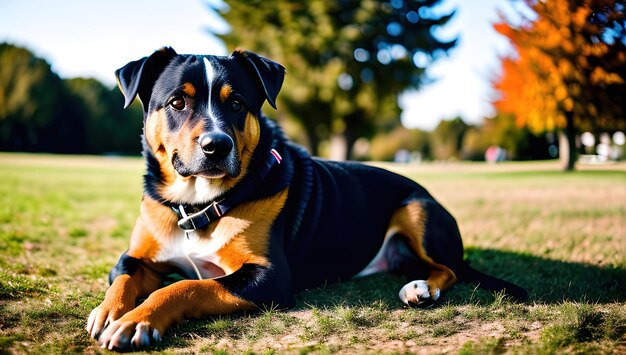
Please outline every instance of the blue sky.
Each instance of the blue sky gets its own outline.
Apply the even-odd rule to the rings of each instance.
[[[219,19],[207,10],[202,0],[183,0],[175,1],[155,0],[145,1],[113,0],[101,1],[67,0],[48,1],[42,0],[1,0],[0,5],[0,41],[23,46],[49,61],[56,72],[63,77],[94,77],[106,84],[114,85],[114,70],[131,61],[147,55],[164,45],[170,45],[180,53],[226,54],[226,49],[220,41],[208,34],[207,28],[226,29]],[[507,41],[492,30],[491,23],[498,20],[497,9],[507,10],[508,0],[444,0],[443,9],[457,8],[457,13],[446,29],[438,32],[443,39],[458,35],[460,39],[458,46],[428,69],[428,74],[436,81],[417,92],[407,92],[398,99],[403,110],[402,121],[405,126],[432,130],[441,119],[461,116],[471,123],[480,123],[483,117],[493,115],[490,103],[495,93],[490,89],[489,80],[498,73],[499,65],[498,55],[504,55],[510,51]]]
[[[508,55],[513,51],[507,40],[494,30],[492,24],[499,21],[499,10],[510,14],[511,9],[507,0],[448,0],[443,3],[443,8],[457,8],[455,16],[439,34],[441,38],[451,38],[458,37],[458,45],[449,52],[448,57],[443,57],[428,68],[427,73],[435,82],[416,91],[407,92],[400,97],[400,104],[403,108],[402,121],[405,126],[432,130],[441,119],[449,119],[460,116],[469,123],[476,124],[481,122],[484,117],[492,116],[494,112],[490,103],[498,94],[491,89],[491,82],[500,72],[500,56]]]

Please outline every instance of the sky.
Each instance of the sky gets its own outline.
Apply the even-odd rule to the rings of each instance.
[[[222,32],[229,28],[206,7],[206,0],[181,0],[177,1],[155,0],[118,0],[96,1],[74,0],[1,0],[0,5],[0,42],[7,42],[27,48],[50,63],[54,71],[64,78],[79,77],[93,77],[112,87],[115,83],[114,71],[130,61],[138,59],[165,45],[171,46],[179,53],[226,55],[226,49],[219,39],[209,34],[209,27]],[[498,20],[498,9],[505,11],[508,0],[443,0],[440,11],[457,8],[455,16],[444,29],[436,33],[442,38],[459,37],[458,46],[428,68],[427,72],[433,83],[423,86],[419,90],[405,93],[398,99],[403,111],[401,118],[405,127],[432,130],[442,120],[460,116],[470,124],[480,124],[483,118],[494,114],[490,104],[495,94],[490,88],[490,80],[499,73],[499,57],[511,52],[508,42],[494,31],[491,24]]]
[[[444,57],[434,62],[427,70],[427,74],[434,82],[428,85],[421,87],[419,91],[410,91],[400,96],[399,103],[403,109],[402,122],[406,127],[433,130],[441,119],[450,119],[461,116],[467,123],[480,124],[485,117],[491,117],[495,113],[490,103],[497,97],[497,93],[491,88],[491,81],[500,74],[500,56],[511,55],[513,50],[508,41],[493,29],[493,23],[499,22],[499,10],[509,15],[511,10],[507,0],[447,0],[442,5],[442,11],[456,8],[455,15],[442,30],[436,34],[442,39],[458,38],[457,45]]]

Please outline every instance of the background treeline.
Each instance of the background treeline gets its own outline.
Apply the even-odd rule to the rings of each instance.
[[[86,154],[111,154],[138,155],[141,150],[139,137],[142,131],[142,108],[136,101],[129,109],[123,110],[123,97],[116,87],[108,87],[96,80],[83,78],[61,79],[44,59],[37,57],[27,49],[4,43],[0,45],[0,151],[11,151]],[[399,123],[379,128],[369,140],[364,140],[366,148],[356,149],[353,159],[394,160],[398,151],[403,150],[422,160],[483,160],[486,149],[491,145],[506,148],[508,159],[521,160],[554,158],[548,154],[548,147],[554,143],[549,136],[535,135],[526,128],[517,126],[511,116],[500,115],[486,120],[482,126],[469,126],[459,117],[449,120],[443,120],[432,132],[405,128]],[[297,132],[292,136],[302,144],[307,145],[307,139]],[[286,127],[290,127],[290,118],[278,117]]]
[[[291,0],[270,0],[247,2],[225,0],[228,6],[208,9],[221,17],[235,30],[216,34],[228,48],[244,47],[282,63],[289,70],[278,103],[281,111],[269,113],[279,120],[290,136],[310,149],[312,153],[333,158],[391,160],[402,150],[404,158],[412,152],[421,159],[483,159],[488,147],[497,146],[506,149],[508,159],[539,159],[560,156],[566,170],[572,170],[578,157],[581,133],[607,134],[624,133],[626,124],[626,0],[560,0],[546,1],[523,0],[518,3],[526,8],[512,22],[505,16],[493,27],[509,40],[517,53],[501,60],[501,75],[491,81],[498,94],[493,103],[498,113],[479,126],[469,126],[460,118],[444,120],[432,133],[402,128],[397,96],[406,90],[419,89],[430,80],[425,70],[455,47],[458,39],[440,40],[432,34],[435,29],[445,27],[455,13],[436,11],[442,0],[404,1],[400,0],[382,1],[336,0],[306,2]],[[0,150],[66,153],[96,153],[136,154],[140,152],[141,109],[137,103],[128,110],[122,110],[122,98],[117,88],[110,88],[92,79],[61,79],[51,69],[49,64],[26,49],[0,43]]]
[[[54,73],[46,60],[37,57],[26,49],[4,43],[0,47],[0,150],[7,151],[95,154],[137,154],[141,151],[139,137],[142,127],[142,112],[140,106],[134,105],[127,110],[123,110],[123,97],[117,88],[110,88],[94,79],[77,78],[64,80]]]
[[[531,160],[550,159],[556,157],[556,139],[554,134],[542,135],[534,135],[528,129],[517,127],[509,115],[499,115],[493,118],[487,118],[481,126],[468,125],[459,117],[449,120],[444,120],[431,132],[399,126],[388,132],[376,135],[371,142],[368,153],[358,158],[377,160],[393,160],[397,158],[397,152],[402,150],[413,154],[411,159],[436,160],[467,160],[480,161],[485,160],[485,152],[489,147],[494,146],[506,149],[506,158],[514,160]],[[552,154],[549,153],[552,146]]]
[[[129,109],[123,110],[123,97],[116,87],[108,87],[96,80],[83,78],[61,79],[44,59],[37,57],[27,49],[4,43],[0,45],[0,151],[11,151],[86,154],[122,154],[137,155],[141,151],[139,137],[142,131],[142,108],[136,101]],[[460,118],[442,121],[433,132],[405,128],[398,123],[380,128],[366,144],[366,148],[354,155],[355,159],[393,160],[399,150],[418,152],[422,160],[456,160],[460,159],[483,160],[487,146],[496,145],[506,148],[511,159],[537,159],[548,158],[546,138],[532,135],[527,129],[517,127],[510,117],[499,116],[488,120],[481,126],[469,126]],[[295,139],[306,145],[308,141],[294,134]],[[283,122],[288,127],[290,122]]]

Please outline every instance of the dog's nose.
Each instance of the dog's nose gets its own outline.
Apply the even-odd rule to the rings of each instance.
[[[213,132],[202,135],[199,139],[199,143],[203,152],[207,156],[215,159],[219,159],[225,157],[229,154],[233,147],[234,143],[231,137],[224,133],[220,132]]]

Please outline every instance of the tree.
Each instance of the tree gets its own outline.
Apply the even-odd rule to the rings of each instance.
[[[424,78],[425,66],[455,45],[455,41],[439,41],[431,32],[434,27],[445,25],[453,14],[440,15],[432,10],[441,0],[406,1],[336,0],[307,2],[292,0],[256,0],[247,2],[227,1],[229,8],[219,11],[233,29],[230,33],[220,36],[228,46],[240,46],[256,51],[285,65],[287,74],[280,100],[291,118],[299,121],[306,131],[310,147],[315,155],[319,141],[340,133],[345,139],[348,155],[357,137],[371,137],[379,128],[399,124],[398,94],[409,87],[417,88]]]
[[[4,150],[10,149],[31,150],[41,143],[39,137],[40,132],[50,126],[56,115],[55,103],[60,94],[60,90],[48,90],[49,87],[58,89],[61,85],[60,79],[52,72],[49,64],[42,59],[37,58],[25,49],[4,43],[0,47],[0,148]]]
[[[470,127],[459,117],[457,117],[451,120],[442,120],[431,134],[430,139],[430,150],[434,159],[439,160],[459,159],[461,150],[463,145],[464,137]]]
[[[141,116],[142,110],[139,103],[132,104],[131,110],[122,110],[123,97],[117,88],[108,88],[96,80],[79,78],[63,80],[56,75],[45,60],[37,57],[26,49],[8,44],[0,44],[0,150],[61,153],[106,153],[110,152],[130,154],[137,154],[141,150],[139,137],[142,127],[142,121],[136,118]]]
[[[537,20],[524,19],[520,25],[514,26],[506,21],[495,26],[496,30],[510,39],[517,51],[517,57],[503,59],[503,75],[495,85],[503,96],[495,103],[500,111],[513,114],[518,124],[527,126],[534,132],[550,131],[560,127],[567,142],[567,149],[560,154],[565,154],[564,170],[573,170],[577,156],[575,138],[580,129],[623,129],[626,125],[626,41],[625,4],[623,0],[561,0],[541,1],[525,0],[527,4],[537,15]]]
[[[65,81],[67,89],[74,96],[85,113],[83,117],[84,123],[85,153],[97,154],[108,153],[138,154],[141,150],[140,139],[143,123],[138,117],[142,116],[142,109],[140,103],[136,101],[126,111],[122,108],[123,96],[117,88],[109,88],[93,78],[73,78]]]
[[[545,134],[535,135],[526,127],[519,127],[511,115],[500,113],[494,117],[485,119],[483,125],[479,127],[471,127],[466,133],[463,140],[463,147],[461,153],[461,159],[478,160],[484,160],[487,148],[491,146],[498,146],[506,150],[507,154],[507,158],[514,160],[530,160],[547,159],[551,158],[550,151],[550,145],[554,142],[549,141]]]

